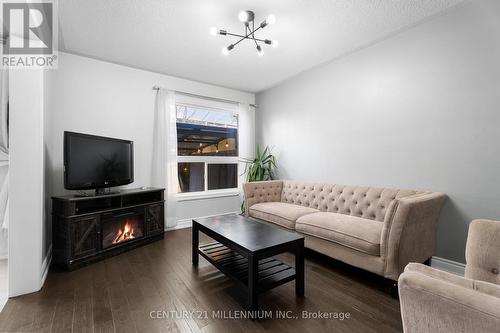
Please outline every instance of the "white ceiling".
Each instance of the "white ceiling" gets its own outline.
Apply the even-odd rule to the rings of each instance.
[[[256,0],[61,0],[59,4],[60,19],[59,46],[61,50],[162,73],[252,92],[261,91],[316,65],[326,62],[423,20],[458,3],[463,0]],[[254,45],[248,41],[243,41],[227,56],[222,55],[221,50],[235,39],[227,36],[210,36],[209,29],[213,26],[241,33],[244,27],[237,19],[238,12],[247,9],[254,10],[258,23],[271,13],[277,15],[276,25],[266,27],[257,37],[279,40],[279,47],[275,49],[266,45],[264,57],[258,57]]]

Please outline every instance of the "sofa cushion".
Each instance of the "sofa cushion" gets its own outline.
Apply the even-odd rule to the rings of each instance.
[[[295,229],[295,223],[298,218],[307,214],[316,213],[319,211],[312,208],[291,204],[279,202],[264,202],[252,205],[249,209],[249,214],[250,216],[280,225],[289,229]]]
[[[298,232],[324,239],[374,256],[380,256],[380,246],[383,223],[371,220],[353,216],[326,212],[318,212],[313,214],[309,214],[301,217],[297,220],[295,228]]]

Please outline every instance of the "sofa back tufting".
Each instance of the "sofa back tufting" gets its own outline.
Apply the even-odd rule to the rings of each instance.
[[[281,202],[304,206],[316,209],[325,212],[330,212],[355,216],[382,222],[384,221],[387,210],[395,199],[422,193],[418,191],[356,186],[349,186],[333,184],[311,183],[302,182],[298,181],[284,180],[282,185],[281,194]]]

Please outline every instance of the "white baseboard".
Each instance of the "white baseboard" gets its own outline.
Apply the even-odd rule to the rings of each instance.
[[[43,262],[42,263],[41,277],[40,284],[40,289],[42,288],[47,277],[48,273],[52,258],[52,245],[50,245],[49,250],[48,248],[47,254]]]
[[[168,227],[164,230],[167,231],[177,230],[179,229],[190,228],[192,225],[192,219],[181,219],[183,220],[178,220],[176,225],[172,227]]]
[[[433,256],[431,260],[431,267],[451,273],[462,276],[464,276],[465,268],[465,264],[458,262],[439,257]]]
[[[206,218],[216,216],[232,214],[239,214],[239,212],[235,212],[237,211],[233,212],[206,216],[196,217],[185,219],[181,219],[177,221],[177,225],[175,226],[166,228],[165,231],[177,230],[179,229],[188,228],[192,227],[192,220],[198,218]]]

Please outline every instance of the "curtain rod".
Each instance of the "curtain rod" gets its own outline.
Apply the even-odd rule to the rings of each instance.
[[[207,96],[199,95],[191,93],[181,91],[173,90],[176,94],[177,93],[188,96],[201,98],[204,99],[216,101],[221,102],[234,104],[238,104],[238,102],[230,100],[218,98]],[[161,89],[161,87],[155,85],[155,86],[152,87],[152,90],[157,90],[157,91]],[[252,107],[256,108],[256,105],[254,104],[248,104]]]

